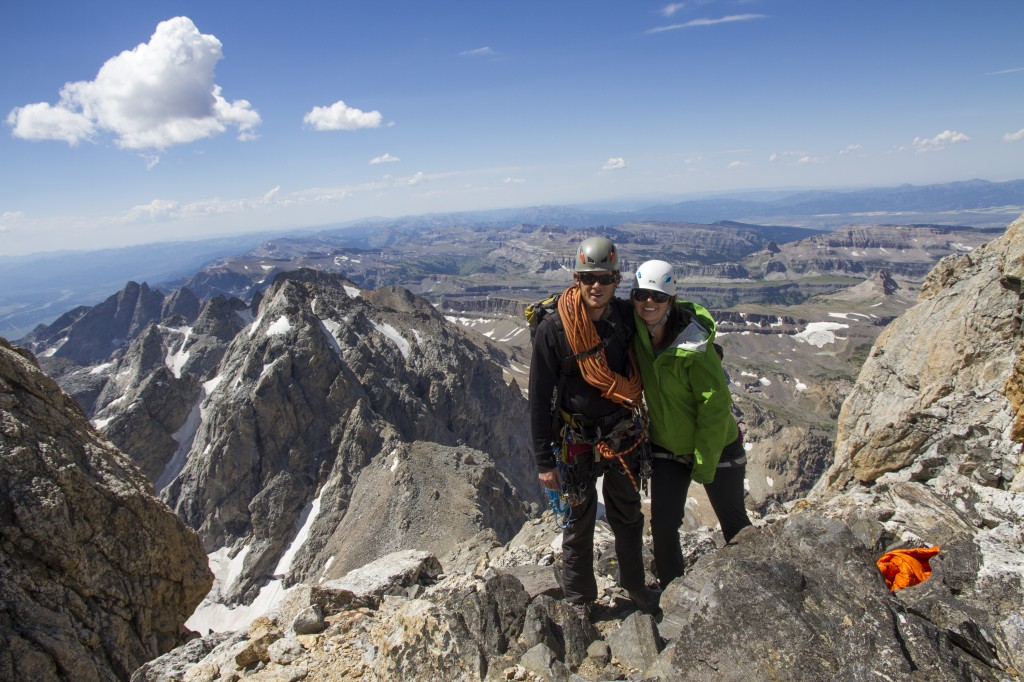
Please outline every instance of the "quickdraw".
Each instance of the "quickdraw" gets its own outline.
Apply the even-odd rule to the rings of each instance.
[[[547,491],[550,502],[550,507],[554,515],[556,525],[561,529],[568,528],[572,522],[572,510],[570,505],[565,501],[564,497],[560,491],[548,489]]]
[[[560,528],[565,529],[574,523],[573,508],[585,503],[594,481],[592,474],[593,448],[589,444],[577,439],[575,434],[567,426],[562,429],[562,444],[552,446],[555,459],[560,485],[558,490],[548,490],[550,506]],[[584,452],[577,452],[578,447],[583,449]]]
[[[572,525],[573,520],[572,513],[572,505],[568,496],[566,493],[565,478],[566,473],[564,463],[558,455],[558,449],[556,446],[555,450],[558,472],[561,483],[558,490],[547,490],[550,503],[550,507],[554,515],[556,524],[559,528],[564,529]]]

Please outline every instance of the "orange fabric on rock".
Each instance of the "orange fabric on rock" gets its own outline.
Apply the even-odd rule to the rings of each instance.
[[[888,587],[893,591],[921,583],[929,578],[932,571],[928,560],[935,556],[940,550],[940,545],[926,548],[897,549],[883,555],[877,562],[877,566],[884,576]]]

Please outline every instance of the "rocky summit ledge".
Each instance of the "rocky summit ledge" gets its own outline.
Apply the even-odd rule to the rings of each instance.
[[[999,520],[955,511],[963,492],[889,475],[870,489],[858,487],[832,498],[807,500],[740,533],[730,545],[707,529],[682,534],[689,570],[662,594],[663,613],[657,619],[639,612],[613,582],[612,537],[604,521],[598,524],[595,558],[601,595],[587,624],[561,598],[558,585],[559,533],[549,514],[526,523],[515,539],[501,546],[487,530],[441,561],[426,552],[399,552],[331,583],[297,589],[282,606],[241,633],[208,635],[147,664],[133,674],[132,681],[343,680],[631,680],[896,679],[1020,679],[1023,587],[1014,566],[1024,558],[1020,543],[1006,540],[1024,519],[1024,506],[1013,491],[985,489],[992,507],[1000,510]],[[887,548],[909,540],[940,542],[944,548],[932,561],[933,577],[921,584],[891,594],[874,562]]]

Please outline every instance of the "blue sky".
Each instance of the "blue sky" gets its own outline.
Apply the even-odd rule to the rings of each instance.
[[[362,217],[688,195],[745,189],[886,186],[981,178],[996,181],[1024,178],[1024,2],[769,0],[694,0],[672,3],[637,0],[510,0],[418,2],[103,1],[6,0],[0,14],[0,255],[100,247],[335,223]]]

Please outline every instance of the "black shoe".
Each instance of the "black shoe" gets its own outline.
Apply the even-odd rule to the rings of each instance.
[[[661,595],[661,591],[651,589],[645,586],[637,590],[628,590],[628,596],[633,602],[637,609],[646,614],[655,616],[661,613],[659,602]]]

